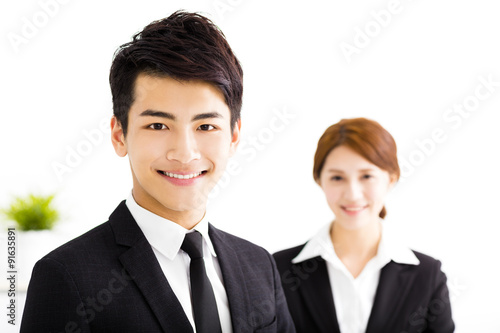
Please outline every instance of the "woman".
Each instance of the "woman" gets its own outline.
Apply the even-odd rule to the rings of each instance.
[[[381,222],[386,214],[384,198],[400,177],[395,141],[389,133],[375,121],[362,118],[342,120],[328,128],[318,142],[313,171],[314,179],[324,192],[329,206],[336,217],[334,221],[323,228],[306,244],[276,253],[275,257],[290,311],[298,332],[387,333],[398,332],[454,332],[454,327],[445,275],[440,269],[440,262],[428,256],[404,247],[385,231]]]

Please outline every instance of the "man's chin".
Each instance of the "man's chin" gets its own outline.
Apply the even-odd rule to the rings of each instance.
[[[188,198],[178,198],[174,201],[168,200],[163,201],[159,201],[160,206],[158,207],[162,210],[166,212],[171,212],[176,214],[180,214],[187,213],[195,211],[204,211],[206,208],[206,199],[204,200],[199,199],[194,201],[192,196]]]

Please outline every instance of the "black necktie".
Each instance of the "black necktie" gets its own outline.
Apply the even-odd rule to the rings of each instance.
[[[214,333],[221,332],[221,327],[214,293],[210,282],[207,276],[203,259],[202,236],[199,232],[186,233],[181,249],[185,251],[191,258],[190,269],[191,291],[191,298],[195,324],[197,333]]]

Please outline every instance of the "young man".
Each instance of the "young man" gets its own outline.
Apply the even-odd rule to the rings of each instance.
[[[105,223],[48,254],[35,265],[29,288],[20,332],[295,332],[283,294],[280,279],[271,256],[264,249],[217,229],[210,224],[205,215],[207,196],[222,174],[228,160],[238,146],[240,131],[240,112],[242,101],[242,70],[223,34],[211,21],[197,14],[177,12],[169,17],[152,23],[119,49],[112,63],[110,82],[113,97],[112,142],[117,155],[129,157],[133,180],[133,190],[128,199],[120,204]]]

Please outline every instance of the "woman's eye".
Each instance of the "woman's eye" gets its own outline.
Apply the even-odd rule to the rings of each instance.
[[[341,176],[334,176],[330,179],[334,181],[338,181],[342,180],[342,177]]]
[[[212,125],[206,124],[203,125],[202,124],[199,128],[200,130],[205,131],[210,131],[216,128]]]
[[[168,128],[163,124],[159,123],[154,123],[149,126],[149,128],[156,130],[160,130]]]
[[[364,175],[363,174],[363,179],[368,179],[373,178],[373,176],[368,174]]]

